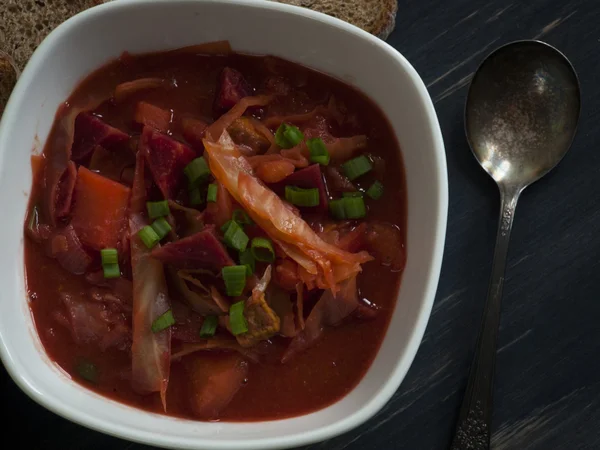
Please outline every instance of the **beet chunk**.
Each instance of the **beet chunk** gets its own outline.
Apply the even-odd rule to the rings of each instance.
[[[75,121],[73,144],[71,150],[72,160],[78,163],[84,163],[91,154],[98,144],[109,151],[127,149],[127,144],[129,139],[129,135],[122,131],[105,123],[103,120],[89,113],[79,113]]]
[[[146,151],[147,162],[155,182],[166,199],[173,199],[185,178],[183,170],[196,156],[196,152],[186,145],[177,141],[172,138],[157,131],[150,127],[146,126],[144,128],[140,142],[140,151]]]
[[[204,269],[220,271],[222,267],[235,264],[225,248],[216,235],[214,226],[208,224],[203,230],[188,237],[167,244],[157,248],[152,251],[152,257],[157,259],[164,263],[168,264],[181,269]]]
[[[238,71],[229,67],[225,67],[221,73],[219,79],[219,84],[217,93],[214,104],[214,110],[217,115],[220,115],[229,110],[243,98],[250,95],[252,91],[251,87],[242,74]]]

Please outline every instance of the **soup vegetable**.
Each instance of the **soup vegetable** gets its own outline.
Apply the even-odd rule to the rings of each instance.
[[[398,146],[388,121],[370,100],[340,81],[278,58],[234,54],[224,42],[135,57],[126,53],[88,76],[60,108],[42,155],[32,157],[34,181],[25,229],[25,261],[30,304],[41,341],[50,357],[79,383],[115,400],[160,413],[203,420],[258,420],[282,418],[307,413],[331,404],[349,392],[360,380],[376,355],[392,313],[404,264],[405,187]]]

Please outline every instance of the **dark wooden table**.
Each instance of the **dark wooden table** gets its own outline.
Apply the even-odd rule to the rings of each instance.
[[[397,28],[388,41],[410,60],[427,84],[439,116],[446,145],[449,178],[450,202],[445,257],[436,301],[423,343],[407,376],[395,396],[376,417],[358,429],[329,441],[307,447],[312,450],[412,449],[416,450],[445,449],[449,445],[466,380],[486,292],[492,257],[499,203],[496,187],[472,157],[463,134],[463,110],[468,83],[479,63],[493,49],[512,40],[538,38],[556,46],[570,58],[579,74],[582,87],[583,107],[579,130],[571,151],[556,170],[525,192],[518,207],[509,256],[498,353],[493,430],[493,449],[572,450],[600,448],[600,167],[600,138],[599,89],[595,80],[600,72],[600,0],[520,0],[509,1],[495,0],[407,0],[400,3]],[[26,397],[1,369],[0,376],[4,434],[18,439],[16,448],[79,450],[138,450],[150,448],[123,441],[77,426],[43,409]]]

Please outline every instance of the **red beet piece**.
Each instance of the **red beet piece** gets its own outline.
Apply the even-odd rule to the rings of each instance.
[[[186,145],[177,141],[172,138],[157,131],[150,127],[146,126],[143,130],[142,136],[140,140],[140,151],[146,151],[145,155],[147,160],[148,166],[156,183],[166,199],[170,199],[174,198],[185,179],[183,170],[196,156],[196,152]]]
[[[79,114],[75,121],[73,144],[71,150],[72,160],[78,163],[82,163],[86,161],[92,153],[96,146],[99,145],[110,151],[115,151],[127,148],[127,143],[129,139],[129,135],[122,131],[107,124],[99,118],[89,113],[85,112]]]

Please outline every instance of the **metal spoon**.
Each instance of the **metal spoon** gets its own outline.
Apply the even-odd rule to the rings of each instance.
[[[575,134],[580,111],[580,95],[579,82],[573,66],[561,52],[547,44],[537,41],[517,41],[501,47],[488,56],[478,69],[471,83],[465,108],[465,124],[468,141],[474,155],[481,165],[496,182],[500,190],[501,202],[500,218],[489,289],[476,350],[451,450],[481,450],[490,448],[493,383],[501,301],[509,239],[518,198],[525,188],[542,177],[558,164],[570,147]]]

